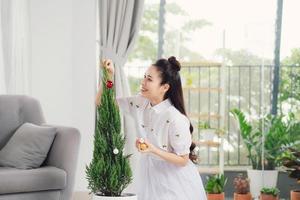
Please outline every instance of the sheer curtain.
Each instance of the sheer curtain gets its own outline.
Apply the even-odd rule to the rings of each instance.
[[[0,94],[6,94],[6,85],[5,81],[4,66],[4,59],[3,50],[2,33],[2,17],[0,14]],[[0,4],[0,11],[2,14],[2,4]]]
[[[1,28],[2,42],[1,46],[2,54],[2,64],[0,70],[0,76],[4,77],[0,83],[5,87],[6,93],[11,94],[30,94],[30,86],[29,82],[30,72],[30,62],[29,19],[29,0],[1,0]]]

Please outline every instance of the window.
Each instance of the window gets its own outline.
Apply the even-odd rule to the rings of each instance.
[[[183,81],[186,107],[194,127],[194,140],[201,138],[198,126],[200,122],[208,122],[210,126],[225,130],[224,150],[225,154],[225,165],[234,166],[249,165],[246,150],[236,124],[228,112],[234,108],[239,108],[246,112],[249,119],[256,119],[270,110],[271,102],[273,60],[274,54],[274,45],[276,10],[276,1],[270,0],[263,1],[257,0],[240,1],[236,0],[220,1],[214,0],[210,1],[200,0],[181,1],[177,0],[166,0],[165,8],[165,21],[163,25],[164,29],[159,31],[159,21],[160,1],[145,1],[145,9],[139,38],[126,66],[126,73],[129,79],[132,93],[136,93],[139,89],[139,84],[145,69],[157,59],[159,44],[159,33],[163,33],[164,38],[163,47],[163,57],[174,55],[182,61],[183,67],[181,74]],[[293,29],[298,15],[296,8],[300,6],[297,0],[285,2],[284,9],[282,43],[282,59],[283,63],[281,80],[294,80],[289,82],[282,81],[281,90],[281,102],[288,111],[292,110],[299,115],[300,105],[300,81],[299,74],[300,56],[300,42],[297,31]],[[204,148],[200,149],[201,164],[218,164],[218,148],[212,147],[209,152]],[[225,111],[223,116],[220,109],[220,101],[224,101]],[[293,51],[294,55],[290,56],[292,48],[299,48]],[[225,99],[221,98],[221,92],[225,92]],[[226,88],[221,88],[223,79]],[[224,66],[224,72],[219,69]],[[297,67],[287,68],[292,65]]]

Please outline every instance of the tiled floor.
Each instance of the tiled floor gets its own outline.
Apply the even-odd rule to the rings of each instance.
[[[72,200],[91,200],[92,198],[90,197],[92,196],[87,193],[89,192],[75,192],[73,195],[73,196]]]

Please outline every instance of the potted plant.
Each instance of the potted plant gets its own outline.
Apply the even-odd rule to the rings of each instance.
[[[234,200],[252,200],[252,196],[250,192],[248,191],[250,190],[249,185],[249,179],[243,176],[243,174],[238,174],[238,176],[234,178],[234,180],[233,182],[235,191],[234,194]]]
[[[252,124],[246,120],[244,113],[237,109],[233,109],[231,112],[238,122],[241,135],[244,143],[248,152],[248,156],[252,166],[252,170],[247,170],[248,176],[251,180],[250,185],[251,194],[256,198],[259,194],[259,192],[263,186],[270,187],[275,187],[277,183],[278,171],[274,168],[280,164],[277,159],[280,155],[280,149],[285,145],[291,144],[292,140],[290,136],[292,128],[294,125],[294,119],[293,115],[289,115],[285,121],[284,116],[280,115],[276,116],[268,115]],[[262,160],[262,149],[263,147],[265,152],[264,156],[264,160]],[[262,138],[263,134],[265,138],[264,144],[262,144]],[[264,130],[262,130],[262,123],[264,123]],[[261,177],[264,177],[264,181],[261,180]],[[264,163],[264,171],[262,171],[263,165]],[[264,185],[261,185],[263,181]]]
[[[113,87],[113,83],[109,78],[107,70],[103,66],[102,90],[102,94],[100,106],[97,106],[97,111],[95,128],[93,157],[91,163],[86,168],[86,174],[88,182],[88,187],[93,195],[93,200],[137,200],[137,196],[133,194],[122,194],[122,191],[129,185],[132,180],[132,172],[130,166],[129,159],[130,155],[124,155],[123,151],[125,143],[125,139],[121,132],[121,124],[119,110],[115,102],[115,97],[114,99],[115,92]]]
[[[261,189],[260,194],[260,200],[279,200],[279,194],[280,192],[278,188],[274,187],[269,188],[265,187]]]
[[[209,123],[207,122],[199,122],[198,125],[198,127],[200,131],[200,135],[201,135],[203,140],[208,141],[213,141],[213,140],[216,135],[216,131],[218,130],[211,128],[211,127]]]
[[[227,178],[225,178],[224,174],[217,174],[213,176],[209,176],[207,182],[205,186],[205,189],[207,193],[207,199],[210,200],[223,200],[225,199],[224,188],[227,182]]]
[[[298,184],[300,184],[300,151],[293,148],[289,148],[284,151],[282,157],[279,159],[281,160],[283,165],[288,169],[289,175],[291,178],[295,178],[296,179]],[[300,198],[300,191],[299,189],[297,190],[291,190],[290,196],[291,200],[299,200]]]

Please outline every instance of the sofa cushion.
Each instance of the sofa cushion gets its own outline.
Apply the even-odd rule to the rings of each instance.
[[[31,97],[23,95],[0,95],[0,149],[2,149],[16,130],[24,123],[27,122],[39,125],[45,123],[44,117],[42,111],[40,104],[37,100]]]
[[[20,169],[30,169],[40,167],[44,161],[53,142],[56,132],[56,128],[50,127],[44,127],[36,125],[29,123],[25,123],[19,128],[17,130],[4,147],[0,151],[0,166],[5,167],[12,167]]]
[[[46,166],[39,168],[35,169],[25,170],[13,168],[0,167],[0,194],[7,194],[14,193],[29,192],[49,190],[65,189],[66,185],[66,173],[64,170],[54,167]]]

